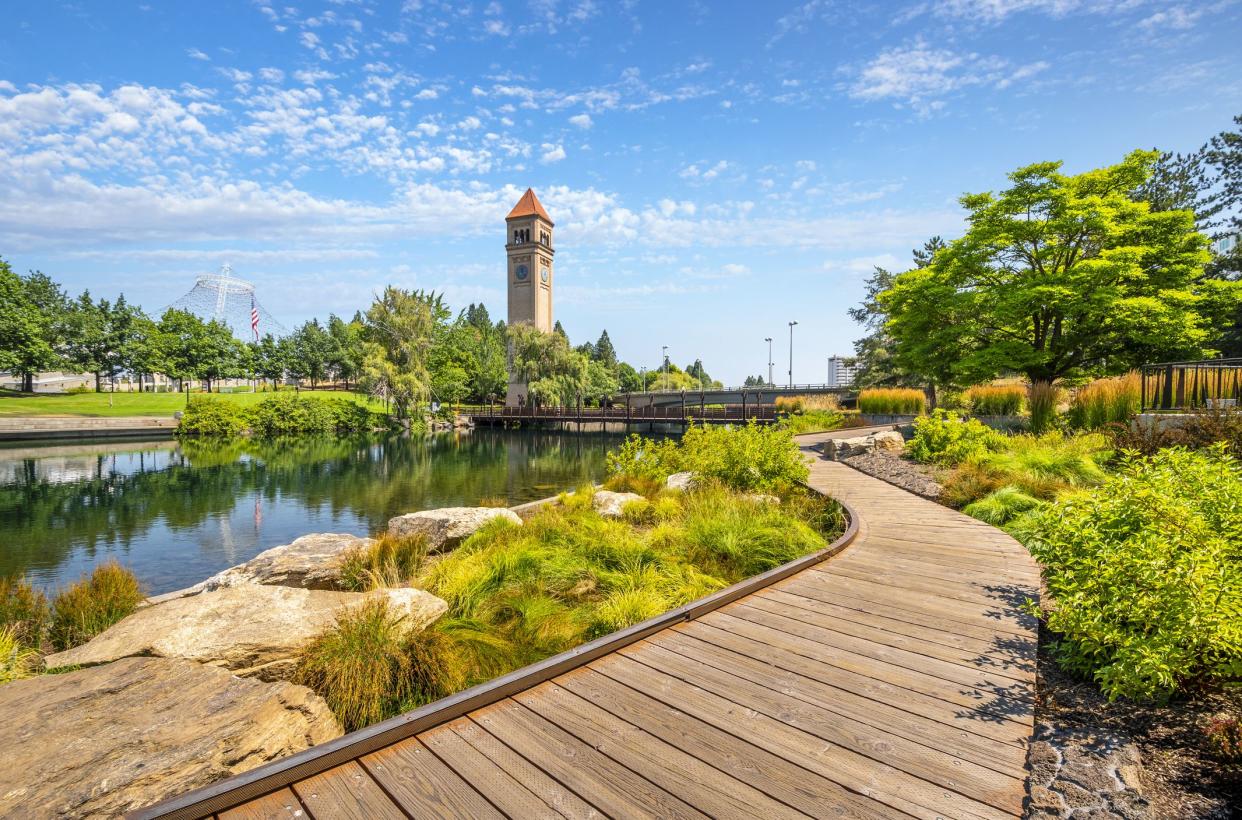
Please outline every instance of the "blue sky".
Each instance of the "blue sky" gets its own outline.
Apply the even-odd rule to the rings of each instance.
[[[822,381],[827,354],[849,352],[858,329],[845,316],[873,263],[903,269],[911,249],[936,232],[950,238],[961,231],[960,193],[999,188],[1007,171],[1029,162],[1060,158],[1074,171],[1114,162],[1136,146],[1192,150],[1242,110],[1242,4],[1091,0],[915,0],[905,3],[540,0],[368,2],[364,0],[62,3],[3,0],[0,13],[0,252],[19,270],[42,269],[75,290],[127,297],[157,312],[224,261],[257,286],[259,298],[286,326],[333,311],[349,315],[386,283],[444,291],[455,308],[483,300],[497,318],[504,315],[504,213],[532,185],[557,223],[556,313],[576,344],[607,328],[624,359],[654,367],[662,344],[679,364],[701,357],[712,374],[732,383],[766,368],[766,336],[776,336],[776,372],[787,370],[788,320],[796,320],[794,378]]]

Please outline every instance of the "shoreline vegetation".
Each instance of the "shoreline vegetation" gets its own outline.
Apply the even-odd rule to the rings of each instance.
[[[841,506],[803,486],[807,470],[791,431],[753,424],[736,428],[693,428],[679,441],[630,437],[608,457],[608,479],[602,487],[583,485],[530,512],[521,524],[497,516],[448,552],[430,548],[425,536],[382,534],[342,557],[336,588],[354,593],[414,587],[445,601],[447,613],[423,631],[406,630],[383,598],[340,612],[334,624],[303,648],[289,677],[323,697],[346,731],[364,726],[657,615],[826,546],[845,529]],[[50,600],[20,579],[5,579],[0,589],[0,679],[7,681],[40,674],[43,655],[83,644],[143,606],[143,595],[132,572],[110,563]]]

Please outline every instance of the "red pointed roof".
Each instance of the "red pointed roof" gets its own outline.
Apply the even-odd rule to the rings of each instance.
[[[509,220],[536,215],[551,224],[552,220],[539,201],[533,190],[529,187],[505,219]]]

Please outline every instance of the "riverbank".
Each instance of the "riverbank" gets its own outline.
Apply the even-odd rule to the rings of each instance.
[[[44,417],[150,417],[169,418],[186,407],[186,395],[182,393],[139,393],[123,392],[109,393],[31,394],[0,390],[0,418],[11,417],[23,418]],[[191,392],[191,397],[208,396],[247,406],[258,402],[274,393],[295,393],[292,389],[277,391],[208,393]],[[322,390],[302,390],[300,396],[350,399],[373,410],[383,410],[383,404],[366,395],[352,391]]]
[[[115,438],[144,438],[159,439],[172,438],[175,434],[178,422],[173,417],[77,417],[33,416],[29,417],[0,417],[0,441],[38,441],[76,439]]]

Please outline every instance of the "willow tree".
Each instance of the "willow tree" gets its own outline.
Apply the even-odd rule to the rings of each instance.
[[[362,369],[362,383],[374,394],[392,401],[398,418],[408,418],[413,408],[427,399],[430,391],[431,377],[429,359],[441,325],[446,322],[449,315],[440,295],[421,291],[409,291],[389,286],[375,300],[365,315],[365,350]]]
[[[999,193],[968,194],[960,200],[969,213],[967,234],[937,253],[926,267],[902,273],[878,299],[889,319],[886,326],[900,364],[914,372],[935,373],[948,365],[959,382],[979,382],[1009,371],[1023,374],[1034,384],[1050,384],[1067,377],[1121,372],[1145,362],[1210,355],[1209,341],[1238,302],[1237,283],[1203,280],[1203,265],[1209,260],[1206,237],[1196,231],[1194,214],[1188,210],[1153,211],[1148,203],[1130,197],[1148,179],[1158,154],[1136,150],[1119,164],[1073,176],[1060,173],[1061,163],[1047,162],[1022,167],[1010,175],[1011,186]]]

